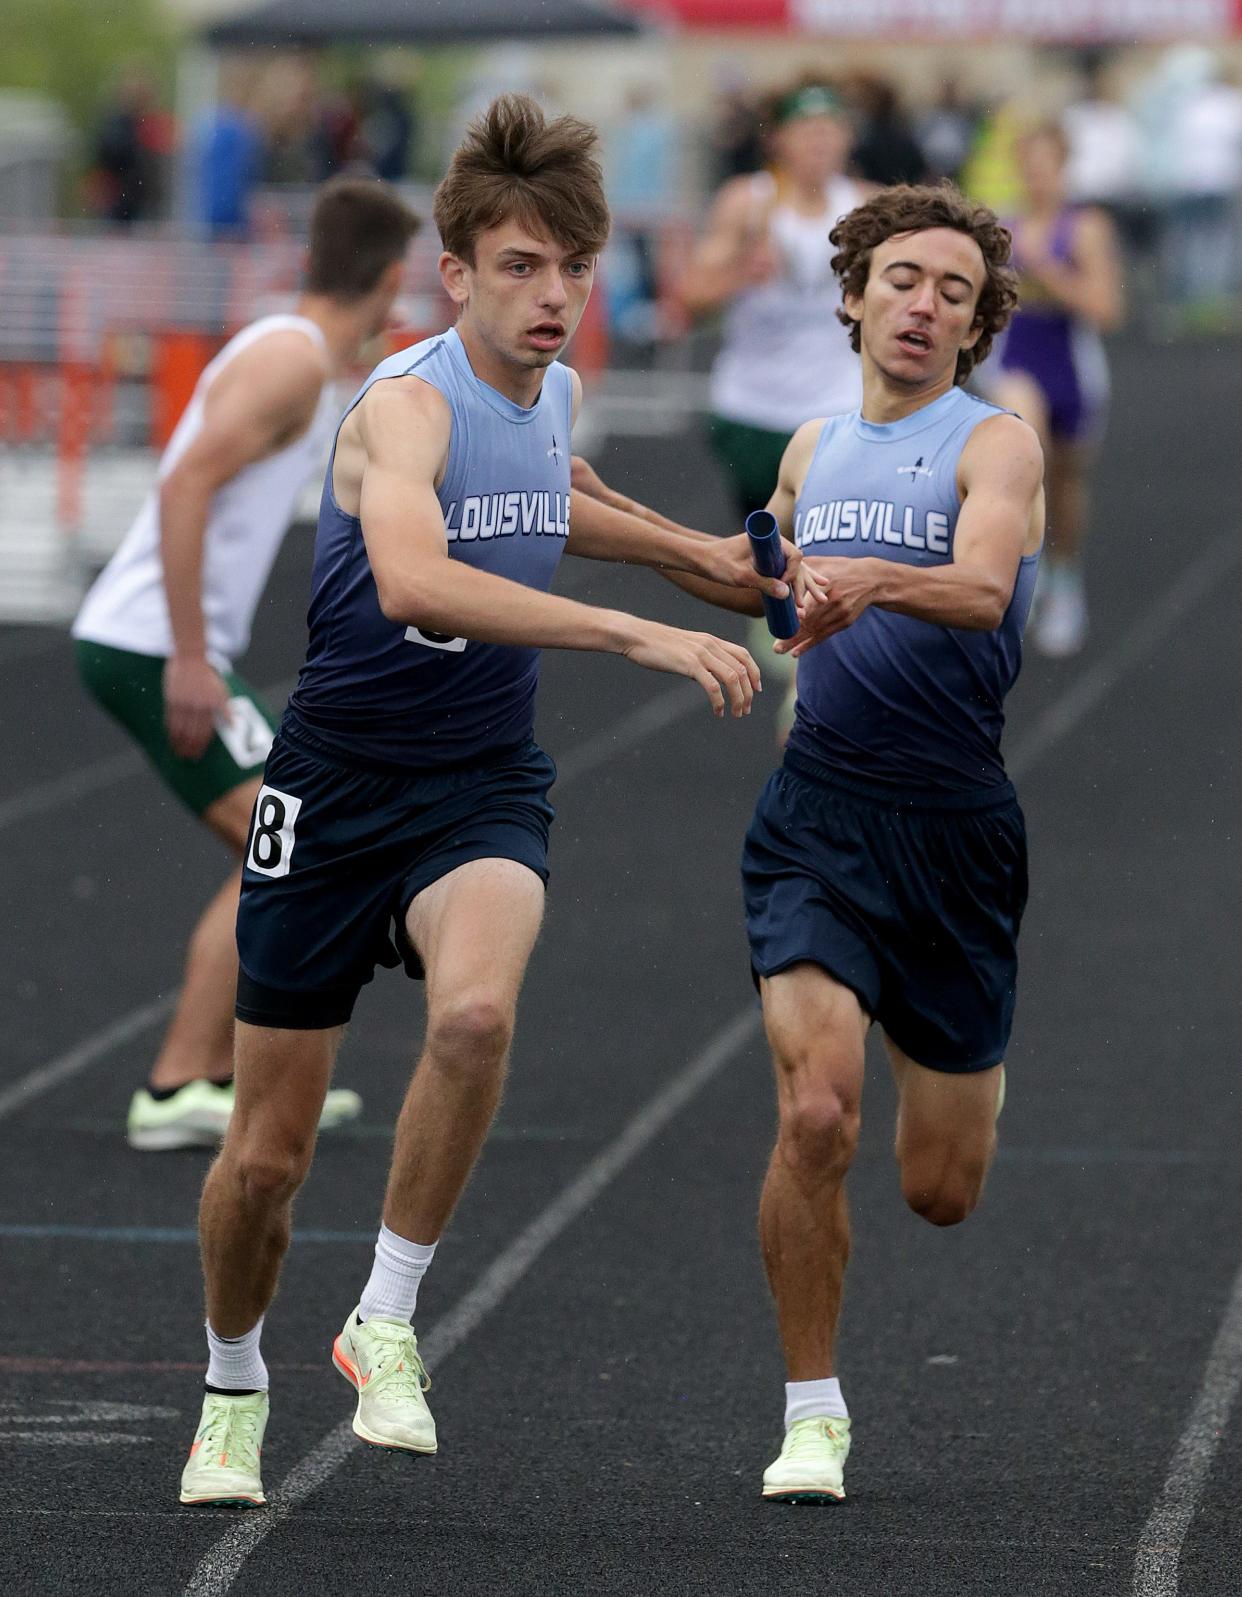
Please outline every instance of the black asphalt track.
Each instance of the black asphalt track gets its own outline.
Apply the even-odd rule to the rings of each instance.
[[[869,1066],[862,1151],[850,1183],[856,1231],[841,1349],[855,1432],[845,1505],[821,1512],[764,1505],[758,1479],[780,1442],[783,1378],[754,1236],[754,1204],[774,1123],[767,1063],[754,1032],[569,1221],[432,1373],[442,1451],[430,1461],[357,1448],[258,1540],[233,1581],[203,1572],[194,1590],[246,1593],[839,1593],[857,1597],[1109,1597],[1133,1591],[1135,1553],[1197,1396],[1242,1257],[1237,1044],[1242,936],[1239,796],[1237,346],[1121,347],[1090,562],[1095,632],[1083,658],[1054,666],[1031,654],[1012,700],[1009,737],[1032,835],[1032,895],[1000,1153],[982,1209],[962,1228],[935,1232],[903,1208],[890,1155],[892,1093],[878,1052]],[[540,735],[575,775],[560,797],[548,918],[523,1001],[510,1085],[496,1132],[424,1288],[418,1330],[428,1338],[517,1238],[751,1004],[735,862],[753,799],[773,761],[774,691],[748,722],[723,724],[667,698],[678,686],[614,659],[548,657]],[[177,1479],[198,1413],[202,1348],[194,1215],[205,1155],[133,1155],[121,1136],[125,1107],[159,1034],[155,1019],[0,1118],[0,1589],[17,1593],[179,1593],[240,1517],[176,1507]],[[7,758],[0,767],[0,1092],[99,1038],[176,986],[184,938],[225,862],[78,691],[64,635],[0,629],[0,691]],[[360,1129],[325,1140],[295,1216],[299,1231],[264,1340],[274,1386],[264,1470],[270,1494],[351,1410],[327,1352],[367,1273],[390,1129],[421,1029],[420,991],[391,973],[365,992],[338,1073],[367,1099]],[[1215,1449],[1170,1593],[1222,1597],[1242,1590],[1242,1416],[1235,1414]],[[696,433],[606,445],[596,462],[620,487],[698,525],[725,527],[722,488]],[[296,532],[281,559],[245,670],[257,684],[287,680],[300,660],[309,539]],[[649,575],[571,563],[566,586],[577,595],[708,626],[712,617]],[[630,712],[664,701],[647,737]],[[587,740],[616,731],[610,759]]]

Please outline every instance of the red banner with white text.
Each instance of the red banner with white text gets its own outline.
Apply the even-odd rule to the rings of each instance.
[[[1217,40],[1242,32],[1242,0],[626,0],[629,7],[656,21],[698,29],[767,29],[827,38],[937,41],[1017,39],[1049,43],[1132,43],[1186,39]]]

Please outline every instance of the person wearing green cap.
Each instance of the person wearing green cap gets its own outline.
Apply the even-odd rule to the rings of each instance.
[[[795,429],[810,418],[852,410],[861,402],[860,360],[839,336],[836,314],[841,299],[831,267],[830,231],[837,221],[875,191],[845,175],[853,135],[844,105],[832,87],[820,78],[804,78],[770,95],[763,119],[771,162],[765,170],[731,179],[719,191],[680,288],[683,302],[693,314],[723,313],[722,343],[711,373],[709,435],[713,450],[724,467],[739,517],[766,504],[775,486],[783,453]],[[782,741],[792,715],[792,675],[787,716],[782,716]]]

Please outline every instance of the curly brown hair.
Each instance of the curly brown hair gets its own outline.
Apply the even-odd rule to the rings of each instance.
[[[995,335],[1006,327],[1017,304],[1016,275],[1010,266],[1012,236],[989,208],[972,201],[947,180],[935,185],[898,185],[884,189],[841,219],[830,233],[830,241],[837,248],[830,264],[846,295],[861,296],[868,280],[872,255],[877,246],[894,236],[945,227],[972,237],[981,250],[987,275],[977,303],[973,325],[983,329],[973,347],[958,352],[955,384],[962,385],[975,367],[987,357]],[[851,346],[856,353],[861,349],[861,328],[841,306],[836,315],[849,330]]]

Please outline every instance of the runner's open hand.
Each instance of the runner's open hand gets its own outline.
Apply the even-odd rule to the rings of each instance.
[[[762,689],[759,668],[745,648],[709,634],[687,631],[644,620],[635,620],[635,633],[632,641],[622,651],[626,658],[647,668],[682,675],[697,681],[704,688],[716,716],[723,717],[727,703],[734,717],[740,717],[750,712],[754,692]]]

